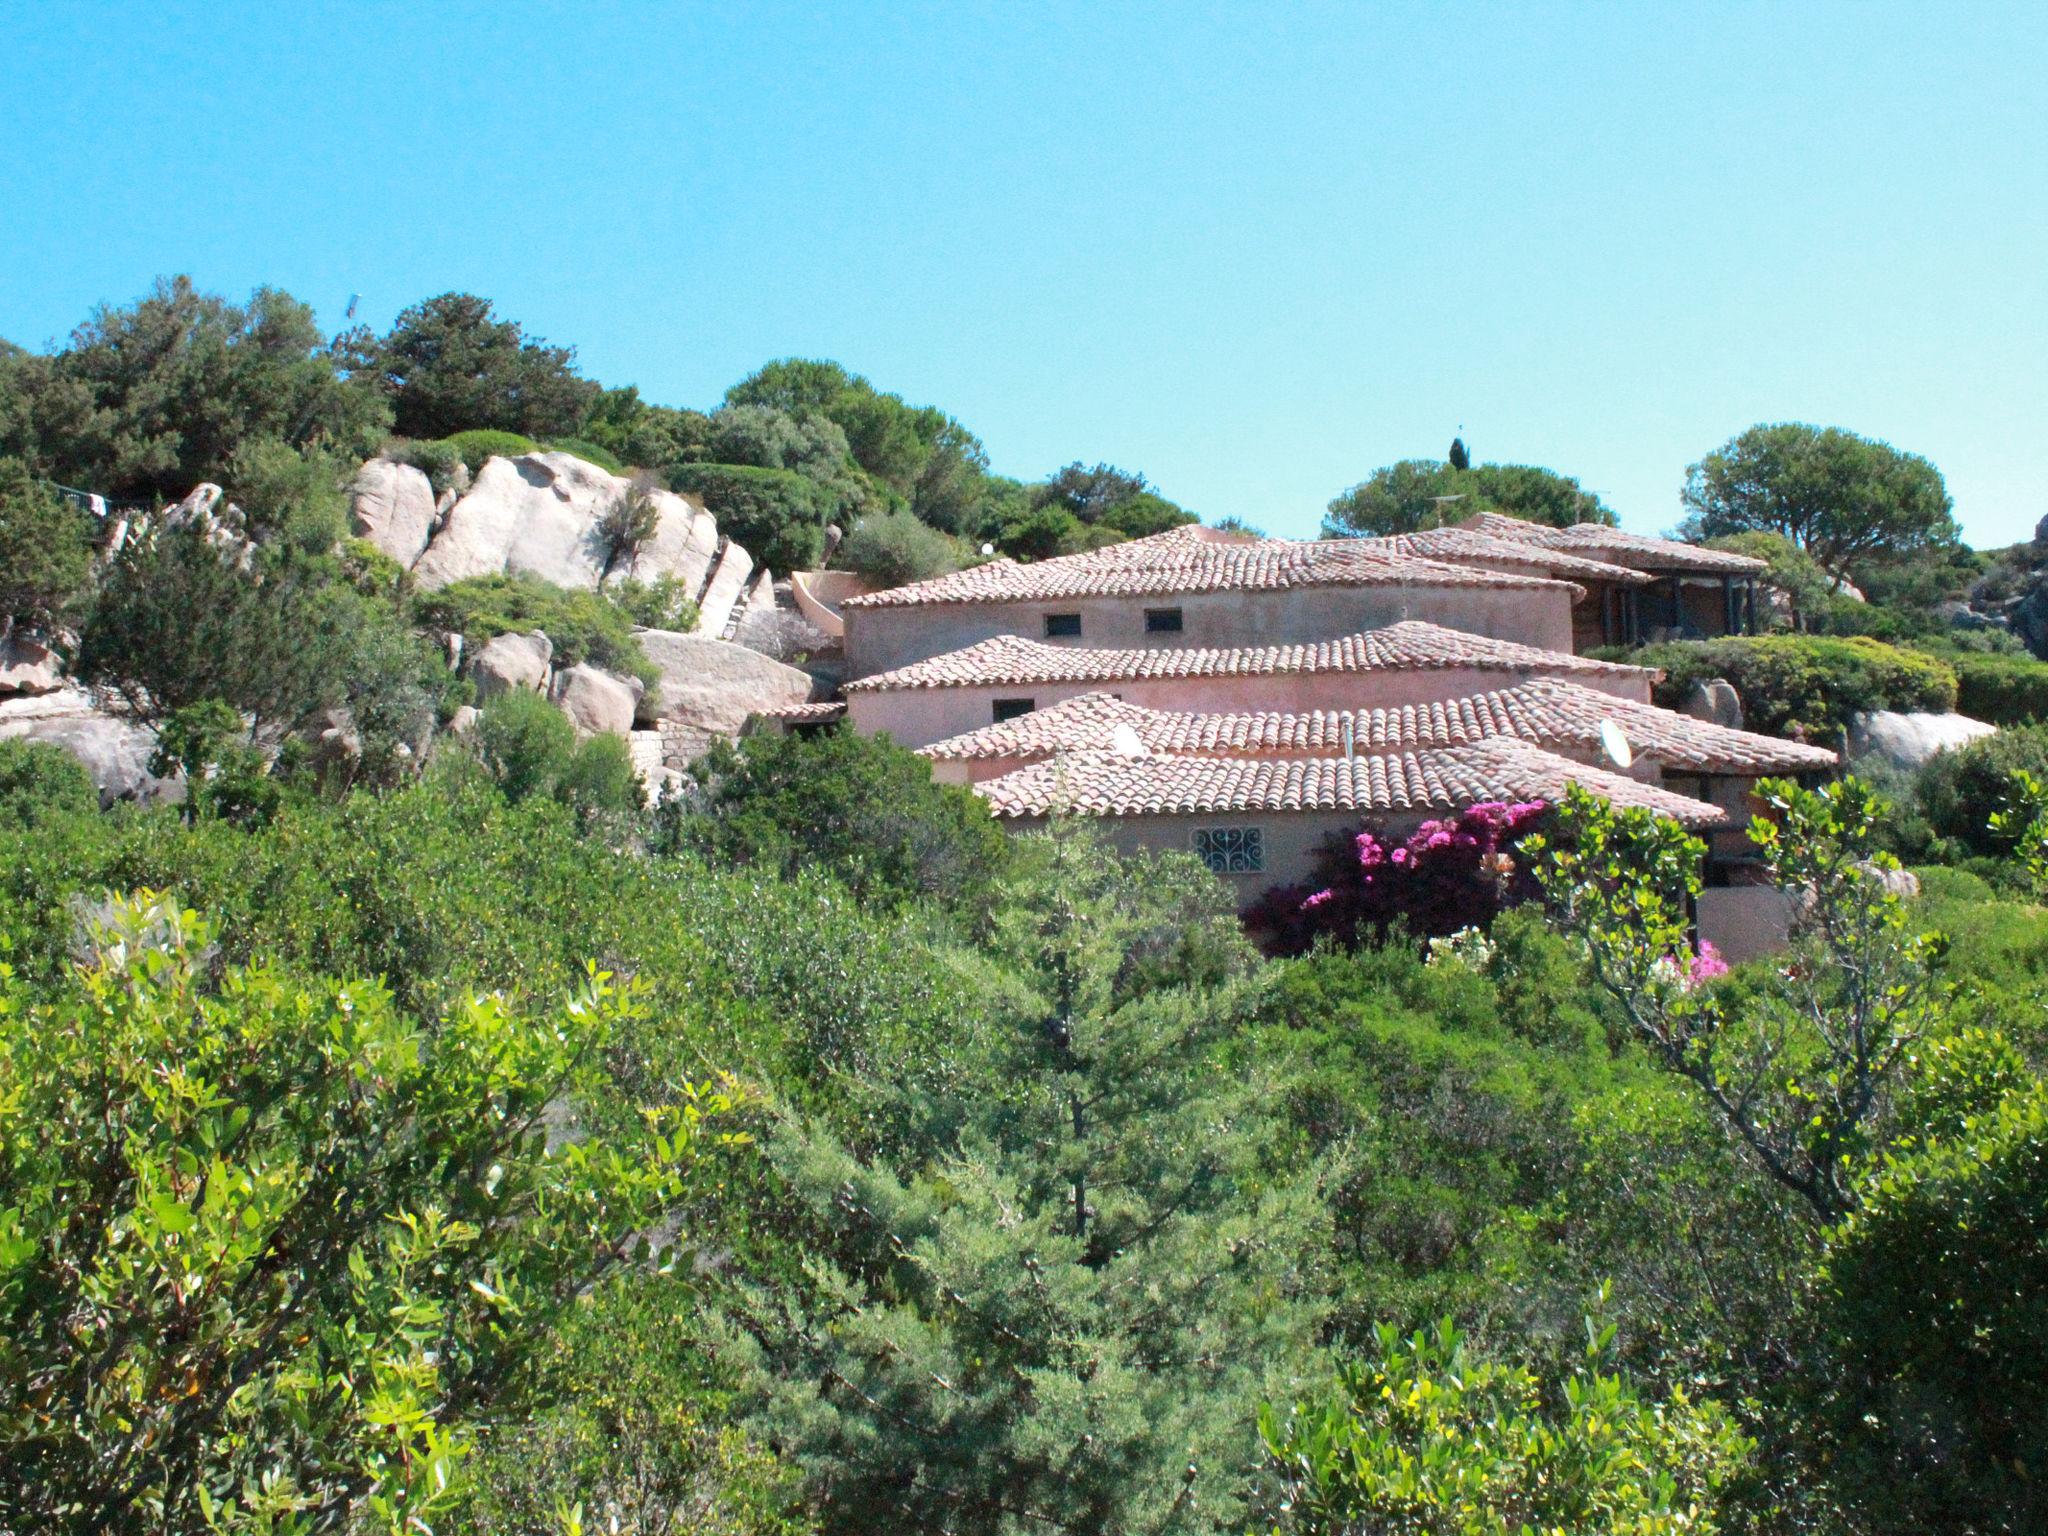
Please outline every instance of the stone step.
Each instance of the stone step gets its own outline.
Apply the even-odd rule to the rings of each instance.
[[[725,637],[736,618],[736,609],[745,595],[753,572],[753,561],[746,551],[728,538],[722,538],[717,558],[699,601],[700,618],[698,632],[716,637]]]

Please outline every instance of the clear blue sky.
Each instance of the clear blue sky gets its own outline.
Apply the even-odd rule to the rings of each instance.
[[[1235,513],[1280,534],[1312,531],[1329,496],[1395,458],[1441,455],[1461,423],[1479,459],[1541,463],[1576,475],[1646,531],[1674,523],[1684,466],[1753,421],[1794,418],[1847,426],[1928,455],[1944,472],[1974,543],[2019,539],[2048,508],[2048,4],[906,6],[86,3],[0,5],[0,334],[36,346],[172,271],[238,297],[262,282],[287,287],[335,326],[352,291],[375,326],[418,297],[465,288],[578,355],[589,374],[668,404],[706,405],[765,358],[828,355],[978,431],[999,470],[1031,478],[1076,458],[1134,467],[1205,516]]]

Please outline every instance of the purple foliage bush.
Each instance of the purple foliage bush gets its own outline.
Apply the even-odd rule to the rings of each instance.
[[[1534,878],[1510,850],[1550,809],[1544,801],[1477,803],[1454,816],[1422,823],[1403,843],[1390,847],[1368,829],[1348,838],[1333,838],[1322,855],[1316,883],[1275,888],[1253,904],[1244,917],[1264,948],[1275,954],[1299,954],[1326,935],[1346,944],[1381,941],[1397,922],[1416,939],[1444,936],[1468,927],[1486,927],[1498,912],[1536,893]]]

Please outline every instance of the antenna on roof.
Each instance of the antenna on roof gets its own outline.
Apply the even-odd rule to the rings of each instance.
[[[1602,719],[1599,724],[1599,735],[1602,747],[1610,762],[1618,769],[1625,772],[1631,768],[1634,760],[1633,751],[1621,727],[1613,719]]]

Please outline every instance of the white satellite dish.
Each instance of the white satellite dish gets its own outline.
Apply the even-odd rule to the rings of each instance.
[[[1113,730],[1111,740],[1112,751],[1121,757],[1136,758],[1148,756],[1148,750],[1132,726],[1127,723],[1120,723]]]
[[[980,547],[980,553],[985,556],[992,556],[995,552],[995,546],[990,542],[984,542]]]
[[[1599,737],[1606,755],[1616,768],[1625,771],[1632,767],[1634,758],[1633,751],[1621,727],[1613,719],[1603,719],[1599,725]]]

